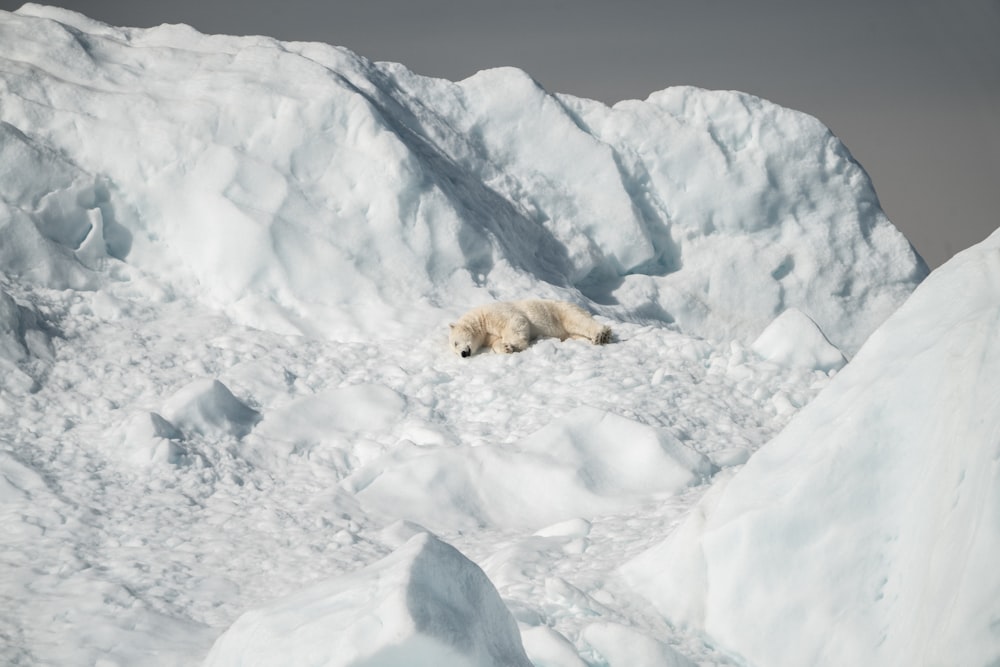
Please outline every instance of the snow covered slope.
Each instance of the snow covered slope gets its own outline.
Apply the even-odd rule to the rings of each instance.
[[[922,284],[907,303],[876,331],[848,367],[772,441],[724,486],[718,486],[666,542],[626,566],[629,578],[673,621],[701,628],[713,639],[755,665],[994,665],[1000,656],[1000,571],[995,567],[1000,550],[1000,346],[1000,230],[980,244],[957,255]]]
[[[330,656],[329,624],[350,624],[358,633],[341,639],[337,655],[369,656],[382,667],[410,667],[416,654],[433,663],[493,665],[528,660],[538,667],[734,665],[734,659],[695,632],[667,625],[651,603],[623,582],[618,567],[661,542],[702,497],[710,498],[815,395],[926,274],[925,266],[881,212],[869,180],[836,138],[814,119],[743,94],[676,88],[614,106],[548,93],[517,69],[492,70],[457,83],[418,77],[399,65],[366,61],[341,48],[252,37],[204,36],[185,26],[119,29],[52,7],[31,5],[0,16],[0,522],[0,663],[192,665],[242,660],[247,637],[283,636],[289,622],[303,630],[270,657]],[[616,331],[611,345],[542,340],[519,354],[459,358],[446,349],[447,322],[468,308],[495,298],[560,297],[586,306]]]
[[[833,343],[850,355],[926,274],[925,265],[883,214],[866,175],[836,138],[815,119],[742,94],[676,87],[610,108],[595,102],[547,93],[524,73],[513,69],[488,70],[459,83],[416,76],[399,65],[369,62],[343,49],[255,37],[203,36],[182,25],[142,30],[113,28],[58,9],[29,5],[0,21],[3,118],[0,133],[7,270],[54,287],[93,287],[98,274],[116,280],[152,276],[168,294],[190,296],[252,326],[343,339],[387,338],[435,325],[451,310],[490,298],[529,295],[591,298],[613,317],[675,323],[686,333],[717,339],[752,339],[785,308],[794,306],[816,321]],[[66,266],[57,259],[72,254],[81,264]]]

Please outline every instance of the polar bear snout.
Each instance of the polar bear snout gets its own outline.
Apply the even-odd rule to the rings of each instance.
[[[467,327],[456,323],[449,324],[450,329],[449,334],[449,343],[455,353],[464,358],[470,357],[478,346],[476,337],[472,331]]]

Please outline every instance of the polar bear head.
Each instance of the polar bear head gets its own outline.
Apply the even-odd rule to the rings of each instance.
[[[463,323],[450,323],[449,342],[454,352],[464,358],[473,355],[481,346],[481,339],[472,328]]]

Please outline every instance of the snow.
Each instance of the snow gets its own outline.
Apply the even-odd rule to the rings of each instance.
[[[855,406],[759,450],[835,388],[875,367],[882,324],[924,279],[927,267],[882,213],[867,175],[830,131],[814,119],[745,94],[680,87],[612,106],[547,92],[521,70],[493,69],[458,82],[431,79],[330,46],[198,33],[187,26],[119,29],[58,8],[30,4],[0,16],[0,510],[0,663],[62,665],[368,661],[360,664],[532,664],[547,667],[740,664],[752,651],[741,642],[748,632],[764,647],[775,638],[740,605],[719,611],[719,583],[759,566],[760,583],[773,574],[756,561],[727,562],[746,549],[719,518],[750,510],[727,501],[793,437],[801,466],[820,459],[829,424],[863,444],[883,480],[904,469],[888,505],[871,495],[843,504],[841,521],[874,507],[870,526],[900,526],[898,547],[918,554],[938,527],[970,550],[966,567],[957,565],[960,549],[935,551],[947,577],[918,559],[889,558],[863,572],[886,575],[886,607],[847,606],[881,619],[893,646],[955,582],[954,643],[934,644],[943,661],[988,654],[988,586],[989,533],[962,522],[990,502],[989,461],[917,448],[901,461],[874,435],[900,432],[913,443],[987,434],[992,422],[970,411],[994,399],[971,361],[978,348],[958,335],[950,358],[931,368],[912,363],[907,400],[966,391],[940,408],[913,400],[921,419]],[[542,339],[520,354],[458,358],[447,349],[447,323],[482,302],[526,297],[563,299],[582,305],[615,330],[610,345]],[[905,317],[906,329],[950,342],[948,301]],[[827,598],[785,592],[805,623],[822,619]],[[838,517],[803,497],[804,527],[818,531]],[[929,491],[919,513],[903,511],[904,481]],[[893,342],[884,356],[905,369],[920,344]],[[813,478],[803,467],[759,490],[768,494]],[[970,309],[965,327],[986,332],[996,322]],[[701,556],[702,538],[720,564],[722,575]],[[848,465],[833,489],[851,489]],[[867,553],[848,542],[842,558]]]
[[[695,663],[681,655],[667,645],[619,624],[611,624],[593,623],[586,628],[583,635],[585,641],[593,647],[606,661],[609,666],[660,667],[694,667]]]
[[[784,366],[809,368],[826,371],[839,370],[848,362],[841,351],[831,344],[822,331],[811,318],[795,308],[789,308],[771,322],[751,345],[751,349],[764,358]]]
[[[918,664],[994,665],[1000,650],[997,598],[1000,580],[994,563],[1000,548],[1000,397],[995,388],[1000,362],[996,325],[1000,317],[1000,235],[999,231],[938,269],[874,335],[829,386],[723,486],[717,482],[682,526],[658,546],[634,559],[625,568],[627,576],[671,621],[700,629],[752,665]],[[761,628],[781,628],[781,633],[761,632]]]
[[[530,667],[514,620],[483,571],[453,548],[425,533],[416,535],[389,556],[358,571],[314,585],[307,590],[243,615],[217,640],[204,665],[208,666],[289,664],[323,666],[350,665],[376,667],[454,665],[458,666],[503,665]]]
[[[16,175],[8,201],[17,203],[8,229],[27,270],[29,256],[40,283],[53,288],[96,288],[97,276],[81,268],[155,277],[168,296],[191,298],[246,326],[340,340],[396,339],[476,302],[546,291],[535,295],[592,299],[608,317],[675,322],[687,333],[709,338],[750,340],[788,306],[803,310],[848,355],[901,302],[927,269],[885,217],[867,177],[836,137],[813,118],[744,94],[673,88],[610,108],[592,101],[550,94],[518,69],[487,70],[459,83],[419,77],[397,65],[368,62],[345,50],[318,44],[281,43],[262,37],[203,36],[179,25],[140,30],[111,28],[61,10],[28,5],[5,19],[1,37],[9,50],[4,79],[3,149],[30,172],[48,172],[31,193]],[[52,256],[69,252],[80,260],[69,268]],[[127,257],[127,271],[108,261]]]
[[[239,439],[248,434],[260,419],[260,414],[236,398],[227,387],[217,380],[204,379],[195,381],[181,388],[165,401],[163,413],[169,421],[166,427],[173,426],[179,428],[181,434],[229,436]]]
[[[673,495],[710,477],[715,470],[709,459],[681,443],[667,431],[589,407],[578,407],[510,447],[434,448],[402,442],[393,452],[347,477],[343,484],[368,506],[438,530],[449,528],[472,529],[481,525],[533,530],[583,515],[608,514],[626,507],[637,499],[658,494]]]

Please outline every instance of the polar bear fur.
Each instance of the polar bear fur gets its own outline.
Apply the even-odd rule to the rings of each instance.
[[[571,303],[551,300],[523,300],[488,304],[471,310],[450,326],[450,344],[455,353],[463,357],[470,356],[482,348],[488,348],[497,353],[511,353],[524,350],[534,339],[552,337],[562,340],[569,338],[586,339],[595,344],[607,344],[611,338],[611,328],[599,323],[585,310]]]

